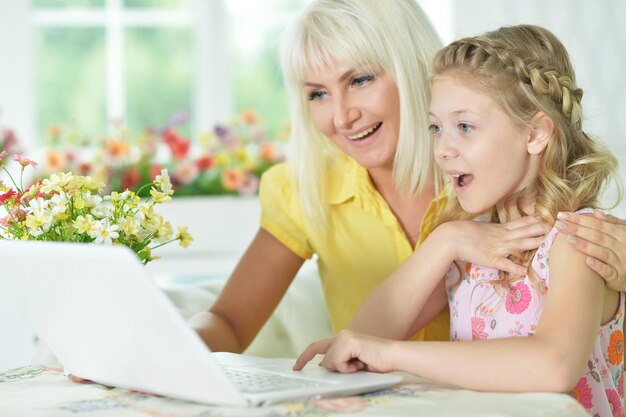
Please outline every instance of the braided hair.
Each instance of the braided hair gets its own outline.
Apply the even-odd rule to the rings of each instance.
[[[573,67],[566,49],[554,34],[543,28],[531,25],[518,25],[499,29],[480,36],[463,38],[452,43],[438,52],[435,58],[433,70],[434,77],[446,73],[455,73],[472,82],[492,97],[514,120],[522,125],[528,125],[537,112],[544,112],[554,123],[554,133],[542,155],[537,178],[516,196],[513,202],[522,215],[528,214],[522,209],[530,202],[534,201],[535,214],[548,224],[554,223],[558,211],[573,211],[584,207],[599,208],[599,197],[609,178],[618,184],[618,202],[621,197],[620,179],[617,173],[618,160],[608,149],[583,131],[583,116],[581,104],[583,92],[577,85]],[[448,204],[437,224],[454,219],[467,218],[456,198],[451,196]],[[521,255],[528,263],[535,251]],[[497,213],[494,208],[491,213],[492,222],[498,220]]]

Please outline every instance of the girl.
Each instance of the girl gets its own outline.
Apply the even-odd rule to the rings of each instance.
[[[440,225],[411,257],[370,295],[349,327],[378,337],[366,336],[349,330],[336,337],[314,343],[299,357],[294,369],[299,369],[317,353],[326,353],[321,365],[333,370],[350,373],[363,368],[383,372],[400,370],[471,389],[499,391],[570,391],[590,413],[602,416],[622,415],[623,391],[623,334],[624,294],[606,288],[599,276],[585,265],[585,256],[573,248],[555,226],[538,249],[517,254],[529,268],[523,277],[469,263],[458,262],[448,270],[450,263],[464,258],[444,236],[450,220],[486,213],[491,222],[509,222],[525,215],[533,215],[552,225],[561,211],[585,213],[597,207],[598,196],[606,180],[616,175],[617,159],[582,130],[581,97],[566,49],[550,31],[534,26],[525,25],[503,28],[485,35],[458,40],[439,52],[435,59],[430,118],[436,162],[449,179],[454,193],[435,223]],[[449,304],[452,343],[400,341]],[[445,282],[447,293],[439,291]]]

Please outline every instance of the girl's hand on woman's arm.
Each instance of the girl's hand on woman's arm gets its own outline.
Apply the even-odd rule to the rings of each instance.
[[[461,261],[473,263],[479,265],[498,269],[515,275],[522,276],[526,275],[526,268],[522,266],[518,256],[521,252],[536,249],[542,242],[548,229],[535,216],[527,216],[505,223],[491,223],[468,220],[454,221],[442,224],[437,229],[446,227],[449,237],[455,241],[456,259]]]
[[[586,265],[602,277],[608,287],[616,291],[626,291],[626,221],[610,215],[606,215],[599,211],[594,211],[593,216],[570,213],[559,213],[558,217],[557,226],[564,233],[569,234],[568,241],[575,249],[587,256]]]

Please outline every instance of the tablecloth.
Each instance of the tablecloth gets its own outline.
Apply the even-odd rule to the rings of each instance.
[[[59,366],[27,366],[0,373],[0,416],[7,417],[213,417],[251,416],[258,417],[318,417],[357,416],[361,417],[382,416],[431,416],[532,417],[588,417],[582,406],[567,394],[543,393],[503,393],[481,392],[459,389],[431,382],[412,376],[406,376],[403,383],[388,389],[353,397],[331,398],[302,402],[287,402],[259,408],[215,407],[109,387],[94,383],[78,383],[70,381]]]

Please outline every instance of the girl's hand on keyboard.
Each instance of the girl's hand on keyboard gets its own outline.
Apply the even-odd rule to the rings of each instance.
[[[300,370],[318,354],[326,354],[320,365],[330,370],[345,373],[350,373],[362,370],[378,372],[388,372],[393,371],[391,364],[391,346],[394,341],[379,338],[362,334],[352,331],[344,330],[335,337],[314,342],[299,356],[293,368],[295,370]]]

